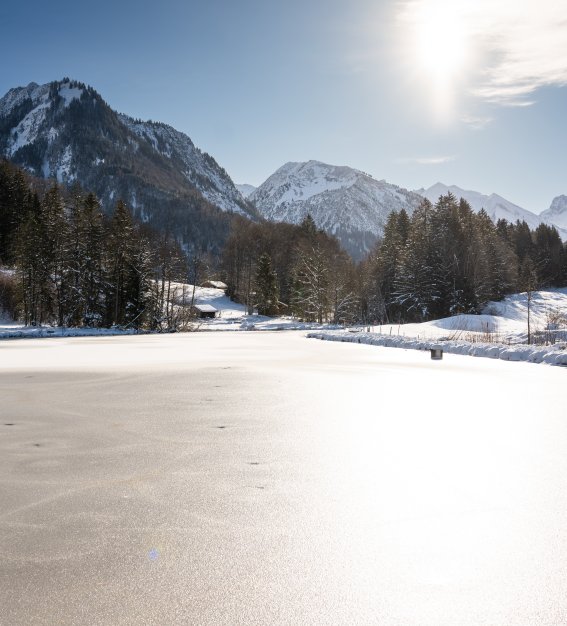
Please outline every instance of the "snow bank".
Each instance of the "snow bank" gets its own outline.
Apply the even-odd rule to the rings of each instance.
[[[500,302],[489,302],[483,310],[481,315],[463,314],[421,323],[404,324],[374,325],[373,329],[379,329],[380,334],[397,335],[431,341],[446,340],[475,343],[527,343],[528,298],[526,293],[519,293],[508,296]],[[535,339],[544,334],[553,335],[558,340],[567,339],[567,288],[542,290],[533,292],[530,307],[531,330]]]
[[[135,329],[105,328],[91,328],[85,327],[81,328],[57,327],[44,326],[40,327],[24,326],[18,323],[0,323],[0,339],[28,338],[61,337],[77,337],[100,336],[128,335],[137,334]]]
[[[355,343],[407,349],[424,350],[439,348],[448,353],[513,361],[523,361],[535,363],[544,363],[552,365],[567,365],[567,351],[565,344],[558,344],[551,346],[510,345],[510,346],[452,341],[431,341],[415,339],[402,336],[392,336],[360,331],[356,332],[340,330],[336,331],[310,332],[306,337],[324,340]]]

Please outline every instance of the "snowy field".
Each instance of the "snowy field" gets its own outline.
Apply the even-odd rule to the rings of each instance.
[[[195,294],[194,298],[196,304],[207,304],[213,306],[219,313],[215,319],[196,320],[196,330],[219,331],[252,330],[303,330],[327,327],[329,326],[313,323],[305,323],[288,316],[271,317],[258,315],[257,313],[250,315],[246,314],[246,306],[232,301],[222,289],[195,287]],[[186,305],[192,301],[193,285],[178,283],[173,283],[173,301],[179,305]]]
[[[193,297],[195,304],[207,304],[213,306],[218,311],[217,318],[211,319],[195,320],[191,325],[192,330],[199,331],[275,330],[302,330],[326,328],[330,326],[313,323],[305,323],[288,316],[272,317],[246,314],[245,306],[232,301],[222,289],[196,287],[193,296],[193,284],[172,283],[170,296],[178,311],[190,306]],[[134,329],[99,329],[46,327],[36,328],[0,319],[0,339],[17,338],[59,337],[136,334]]]
[[[237,624],[379,624],[383,626],[559,626],[567,616],[567,428],[563,398],[564,372],[560,369],[450,355],[435,363],[423,352],[304,340],[304,333],[243,332],[6,341],[0,345],[0,528],[0,623],[5,624],[198,624],[202,626],[233,626]]]
[[[188,284],[172,283],[170,298],[178,312],[187,309],[192,301],[213,306],[219,312],[214,319],[195,320],[191,325],[193,331],[292,330],[311,330],[311,337],[343,342],[364,343],[389,347],[424,350],[438,346],[451,353],[494,358],[505,360],[567,365],[567,288],[532,292],[530,305],[530,321],[533,346],[527,346],[528,303],[526,294],[514,294],[499,302],[489,302],[481,315],[463,315],[417,324],[370,326],[341,329],[327,324],[305,323],[290,317],[270,317],[246,314],[245,306],[234,302],[221,289],[197,287]],[[116,335],[137,333],[131,329],[109,329],[27,328],[18,324],[0,322],[0,338]]]
[[[530,322],[532,345],[527,345],[528,305],[526,293],[512,295],[500,302],[490,302],[481,315],[461,315],[418,324],[371,326],[356,329],[324,330],[309,333],[308,337],[332,341],[367,344],[376,346],[423,350],[441,348],[448,353],[505,360],[567,366],[567,288],[532,292],[530,306]]]
[[[428,340],[443,339],[476,342],[521,343],[527,341],[528,302],[526,292],[509,296],[500,302],[489,302],[480,315],[462,315],[416,324],[372,326],[372,331],[380,334],[401,336]],[[551,331],[560,334],[560,338],[567,341],[567,288],[536,291],[531,294],[530,315],[531,332],[537,335]]]

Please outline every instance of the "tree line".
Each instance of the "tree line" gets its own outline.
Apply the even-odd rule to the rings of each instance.
[[[340,246],[337,239],[318,229],[309,214],[299,225],[265,222],[255,223],[242,218],[236,219],[224,248],[220,263],[221,271],[229,287],[229,294],[236,300],[245,304],[251,310],[257,309],[259,313],[292,315],[307,321],[340,323],[353,321],[359,318],[358,283],[357,270],[352,260]]]
[[[98,198],[76,187],[68,193],[54,182],[49,186],[33,184],[24,173],[7,162],[0,164],[0,265],[13,269],[0,275],[0,306],[27,325],[86,326],[90,327],[171,328],[177,323],[169,297],[172,281],[187,271],[187,259],[173,237],[156,233],[134,221],[129,210],[121,200],[110,217],[103,215]]]
[[[500,219],[495,225],[484,209],[475,214],[467,202],[450,194],[441,197],[434,205],[425,199],[410,217],[405,211],[392,213],[388,218],[383,237],[361,266],[363,315],[366,319],[381,322],[418,322],[464,313],[478,313],[488,301],[496,301],[511,293],[546,287],[558,287],[567,284],[567,250],[556,228],[542,223],[534,231],[523,221],[512,224]]]
[[[110,216],[104,215],[97,197],[76,186],[69,191],[52,182],[34,180],[7,161],[0,162],[0,266],[11,269],[0,273],[0,307],[29,325],[110,326],[171,330],[187,325],[195,290],[179,301],[176,283],[198,284],[208,277],[226,281],[229,295],[253,313],[291,315],[306,321],[342,323],[377,323],[421,321],[463,313],[478,313],[489,300],[498,300],[510,293],[567,284],[567,250],[555,228],[541,223],[534,231],[524,222],[511,223],[501,220],[495,225],[485,211],[474,213],[468,203],[449,194],[433,204],[425,199],[410,217],[404,210],[390,214],[383,236],[365,260],[356,265],[333,237],[318,229],[309,215],[298,225],[251,220],[234,215],[223,251],[217,255],[181,247],[172,227],[159,233],[134,220],[124,202],[118,202]]]

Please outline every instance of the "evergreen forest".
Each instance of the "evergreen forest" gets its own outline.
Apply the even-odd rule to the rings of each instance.
[[[343,324],[423,321],[463,313],[478,313],[488,301],[500,299],[511,293],[567,285],[567,249],[555,228],[541,223],[534,231],[524,222],[494,224],[486,212],[474,213],[467,203],[448,194],[433,204],[425,199],[410,217],[405,211],[390,214],[381,239],[363,262],[356,265],[335,238],[318,229],[309,215],[298,225],[263,221],[232,215],[224,246],[218,253],[203,245],[187,246],[187,232],[182,239],[175,236],[175,227],[158,232],[134,219],[127,205],[118,200],[111,215],[104,214],[97,196],[76,186],[68,190],[51,181],[36,180],[6,160],[0,163],[0,312],[28,325],[49,325],[83,327],[114,327],[157,330],[178,330],[189,327],[190,315],[181,315],[170,296],[174,282],[198,284],[210,278],[225,281],[231,298],[264,315],[290,315],[302,320]]]

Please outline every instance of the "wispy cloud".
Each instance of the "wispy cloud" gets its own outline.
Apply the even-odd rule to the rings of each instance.
[[[567,85],[567,2],[563,0],[403,0],[400,4],[400,17],[415,24],[433,14],[442,14],[443,9],[457,15],[464,29],[464,35],[477,63],[479,72],[475,84],[471,87],[473,94],[485,101],[509,106],[528,106],[534,102],[533,94],[542,87]]]
[[[454,154],[450,156],[442,156],[420,157],[400,157],[396,159],[396,163],[403,164],[433,165],[437,165],[453,161],[457,158]]]
[[[493,120],[493,118],[485,116],[464,115],[460,118],[462,122],[471,128],[475,130],[481,130],[487,127]]]

